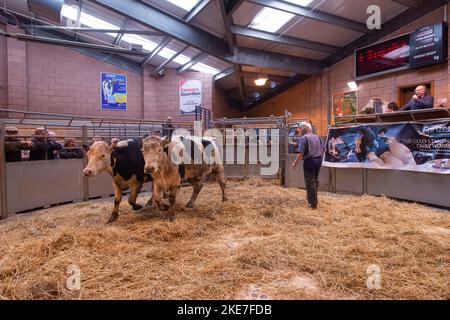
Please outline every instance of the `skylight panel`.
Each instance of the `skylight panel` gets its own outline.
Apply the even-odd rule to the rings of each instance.
[[[216,75],[214,74],[218,74],[220,71],[212,67],[202,63],[198,63],[191,67],[191,69],[201,72]]]
[[[255,29],[270,32],[276,32],[296,15],[282,11],[266,7],[259,12],[250,24],[249,27]]]
[[[296,15],[271,8],[265,7],[258,13],[249,25],[249,27],[255,29],[274,33],[280,29]],[[291,3],[303,6],[309,5],[313,0],[285,0]]]
[[[94,29],[103,29],[120,30],[120,28],[108,22],[81,11],[80,20],[81,24]],[[122,41],[133,44],[141,45],[145,50],[152,52],[158,45],[158,44],[141,36],[132,34],[124,34],[121,39]],[[72,6],[64,5],[61,14],[68,19],[77,21],[78,9]],[[213,68],[201,63],[197,63],[192,69],[202,72],[214,74],[219,73],[219,70]],[[167,59],[172,58],[177,52],[168,48],[163,48],[157,55]],[[178,64],[183,65],[189,62],[192,59],[184,55],[179,55],[172,61]],[[184,6],[188,7],[187,3],[193,3],[192,8],[199,0],[171,0],[171,1],[183,3]],[[112,37],[116,37],[118,33],[106,33]]]
[[[189,11],[201,0],[165,0],[187,11]]]

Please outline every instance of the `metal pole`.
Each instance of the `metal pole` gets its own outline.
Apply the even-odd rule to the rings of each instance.
[[[6,171],[5,148],[5,130],[4,121],[0,120],[0,219],[6,219],[8,215],[7,206],[7,196],[6,175]]]
[[[85,176],[83,176],[83,199],[84,201],[88,201],[89,199],[89,178]],[[87,128],[88,127],[84,126],[82,128],[82,144],[83,146],[87,146],[88,141],[87,132]],[[83,158],[83,168],[86,167],[87,163],[87,158],[85,155]]]

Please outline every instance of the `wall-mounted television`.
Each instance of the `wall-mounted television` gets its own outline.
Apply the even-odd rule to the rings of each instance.
[[[412,68],[418,68],[442,63],[446,61],[447,57],[447,24],[443,22],[430,26],[418,29],[414,32],[381,42],[355,51],[355,78],[359,80],[379,75]]]

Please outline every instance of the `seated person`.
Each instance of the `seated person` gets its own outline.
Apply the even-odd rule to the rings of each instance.
[[[60,155],[62,159],[66,159],[83,158],[84,156],[82,149],[77,145],[76,140],[75,138],[66,138],[65,141],[64,148],[60,151]]]
[[[12,126],[5,127],[6,138],[5,136],[5,158],[6,162],[13,162],[22,161],[22,154],[21,150],[26,150],[30,149],[33,145],[31,141],[21,141],[16,137],[18,133],[18,129]]]
[[[385,112],[390,113],[394,112],[399,111],[399,106],[394,102],[390,102],[387,107],[387,111]]]
[[[46,132],[44,127],[40,127],[35,129],[35,136],[32,140],[33,145],[30,149],[30,155],[29,160],[31,161],[42,160],[46,160],[47,156],[47,149],[48,151],[50,145],[49,144],[47,140],[46,142],[45,136]]]
[[[399,111],[417,110],[424,109],[433,108],[434,102],[434,98],[431,96],[427,96],[426,93],[426,87],[422,85],[420,85],[415,89],[415,93],[412,98],[406,105],[402,107]]]

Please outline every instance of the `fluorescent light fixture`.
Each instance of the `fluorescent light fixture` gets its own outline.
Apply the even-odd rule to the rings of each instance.
[[[255,80],[255,84],[258,86],[264,86],[268,80],[268,77],[265,75],[258,75],[258,79]]]
[[[271,8],[265,7],[257,14],[248,27],[259,30],[270,32],[276,32],[281,28],[295,16],[294,14]],[[306,6],[310,4],[313,0],[287,0],[288,2],[302,6]]]
[[[347,83],[348,86],[351,90],[356,91],[358,89],[358,85],[355,81],[351,81]]]
[[[200,0],[165,0],[187,11],[190,11],[199,1]]]

